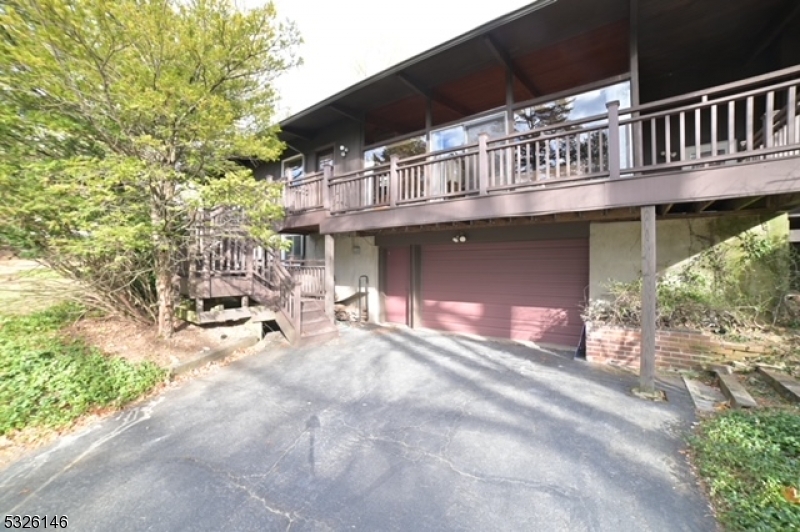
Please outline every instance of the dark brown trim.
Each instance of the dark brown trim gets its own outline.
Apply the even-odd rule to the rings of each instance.
[[[433,89],[426,89],[420,83],[413,79],[408,74],[402,73],[397,73],[395,77],[417,93],[438,103],[458,114],[465,116],[476,114],[472,109],[459,103]]]
[[[484,36],[483,40],[487,47],[497,60],[506,67],[521,84],[525,87],[533,98],[540,96],[544,93],[540,90],[530,78],[519,66],[502,46],[489,34]]]
[[[326,218],[320,227],[323,233],[370,231],[388,228],[509,217],[555,215],[559,213],[576,213],[628,207],[729,199],[800,192],[800,158],[786,158],[729,166],[722,166],[654,175],[584,181],[508,194],[465,198],[435,203],[399,207],[392,209],[339,215]]]
[[[537,225],[498,227],[488,227],[460,230],[445,230],[410,233],[388,234],[380,234],[375,237],[376,245],[383,247],[402,247],[409,246],[416,247],[424,245],[447,244],[457,245],[452,242],[452,238],[457,234],[464,234],[470,242],[502,242],[540,240],[553,240],[589,237],[589,222],[583,223],[564,223],[556,225]]]
[[[771,45],[780,37],[783,31],[790,22],[800,14],[800,4],[795,0],[786,0],[784,8],[777,14],[763,30],[759,39],[758,38],[759,45],[754,47],[744,64],[746,67],[752,63]]]

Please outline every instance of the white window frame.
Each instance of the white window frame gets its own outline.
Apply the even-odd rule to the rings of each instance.
[[[300,160],[300,163],[303,170],[302,178],[305,174],[305,157],[302,153],[294,156],[287,158],[281,161],[281,179],[287,181],[291,181],[290,176],[287,176],[286,172],[288,164]]]

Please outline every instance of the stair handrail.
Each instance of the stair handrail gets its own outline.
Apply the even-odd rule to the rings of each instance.
[[[301,285],[293,275],[283,266],[278,255],[273,249],[265,248],[265,257],[270,265],[270,277],[275,273],[275,279],[265,279],[278,293],[278,310],[283,313],[297,332],[299,334],[301,327],[302,294]]]

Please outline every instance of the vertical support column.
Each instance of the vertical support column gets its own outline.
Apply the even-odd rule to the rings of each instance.
[[[254,276],[254,271],[255,267],[254,260],[254,254],[255,250],[251,241],[248,239],[243,242],[244,262],[246,277],[246,281],[251,290]]]
[[[612,101],[607,103],[608,115],[609,115],[608,122],[609,131],[608,142],[608,160],[609,174],[610,178],[615,179],[620,177],[620,139],[619,112],[620,101]]]
[[[330,165],[326,165],[323,169],[322,188],[322,206],[325,211],[330,211],[330,193],[329,182],[333,174],[333,169]]]
[[[390,207],[394,207],[397,205],[397,201],[399,197],[400,186],[399,185],[398,163],[399,157],[396,155],[392,155],[390,159],[389,189],[389,201]]]
[[[515,129],[513,104],[514,106],[514,76],[509,64],[506,69],[506,93],[505,97],[506,109],[506,129],[505,134],[511,134]],[[503,177],[503,184],[515,183],[518,178],[517,174],[518,170],[516,160],[517,153],[520,148],[519,146],[505,148],[504,167],[505,174]]]
[[[334,319],[335,288],[334,265],[335,250],[334,248],[335,244],[333,235],[327,234],[324,237],[325,267],[325,297],[324,301],[325,313],[330,319]]]
[[[640,84],[638,38],[639,32],[638,26],[639,0],[630,0],[629,33],[629,46],[631,97],[631,104],[634,108],[640,105]],[[633,166],[638,167],[642,166],[644,162],[644,147],[642,125],[640,121],[633,124],[633,139],[630,140],[634,143],[633,156]],[[632,117],[638,117],[640,113],[633,113]],[[655,164],[654,160],[651,164]]]
[[[478,162],[478,170],[479,192],[480,195],[485,195],[488,193],[489,173],[489,163],[487,147],[488,139],[488,134],[484,133],[481,133],[478,138],[479,143]]]
[[[641,208],[642,272],[643,277],[641,298],[642,302],[641,322],[640,371],[640,391],[652,394],[655,390],[655,382],[656,318],[657,295],[656,276],[656,219],[655,206],[646,206]]]

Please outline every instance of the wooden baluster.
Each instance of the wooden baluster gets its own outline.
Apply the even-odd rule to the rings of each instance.
[[[754,99],[751,95],[746,101],[746,151],[752,151],[754,148]]]
[[[478,160],[478,170],[479,192],[480,195],[488,195],[488,190],[490,177],[489,174],[489,162],[487,148],[488,138],[488,134],[484,133],[481,133],[478,138],[479,143]]]
[[[679,116],[680,155],[680,161],[686,161],[686,121],[685,112],[681,112]]]
[[[735,111],[736,102],[731,100],[728,104],[728,124],[727,128],[728,146],[729,153],[735,153],[739,150],[736,141],[736,109]]]
[[[560,169],[561,165],[561,155],[560,151],[561,145],[561,138],[557,138],[555,141],[555,178],[558,179],[561,177],[561,173]]]
[[[607,102],[607,107],[609,115],[608,124],[609,129],[608,146],[608,165],[610,178],[614,179],[620,177],[621,157],[620,144],[619,101]]]
[[[701,109],[697,108],[699,109],[695,109],[695,123],[694,127],[695,149],[695,157],[698,161],[702,158],[701,137],[702,126],[701,119]],[[703,96],[703,101],[707,100],[707,96]]]
[[[327,164],[323,169],[323,174],[321,184],[321,204],[324,210],[329,211],[331,207],[330,200],[331,191],[330,188],[330,181],[332,177],[333,171],[333,167]]]
[[[796,113],[797,109],[797,87],[793,85],[794,86],[789,87],[787,97],[787,129],[788,127],[787,145],[793,145],[798,141],[796,132],[797,124],[796,125],[797,117]]]
[[[606,145],[607,143],[603,140],[608,137],[604,136],[604,135],[602,130],[598,131],[598,157],[599,171],[603,172],[607,169],[606,162],[606,152],[607,148]]]
[[[590,174],[594,173],[593,164],[592,144],[592,140],[595,132],[588,132],[587,135],[587,151],[588,169],[588,173]],[[537,171],[538,173],[538,166]],[[538,154],[538,148],[537,151]]]
[[[650,128],[651,138],[650,142],[651,146],[651,157],[650,164],[653,165],[657,164],[657,118],[652,118],[650,121]]]
[[[396,207],[400,189],[398,166],[399,157],[395,155],[392,155],[390,161],[389,186],[389,203],[391,207]]]
[[[711,156],[713,157],[717,156],[718,152],[718,108],[715,103],[711,108]]]
[[[766,123],[764,137],[765,148],[769,148],[772,147],[774,143],[774,118],[775,96],[774,91],[769,91],[766,96],[766,115],[765,119]]]
[[[672,162],[672,150],[671,127],[671,115],[664,116],[665,142],[665,159],[668,164]]]

